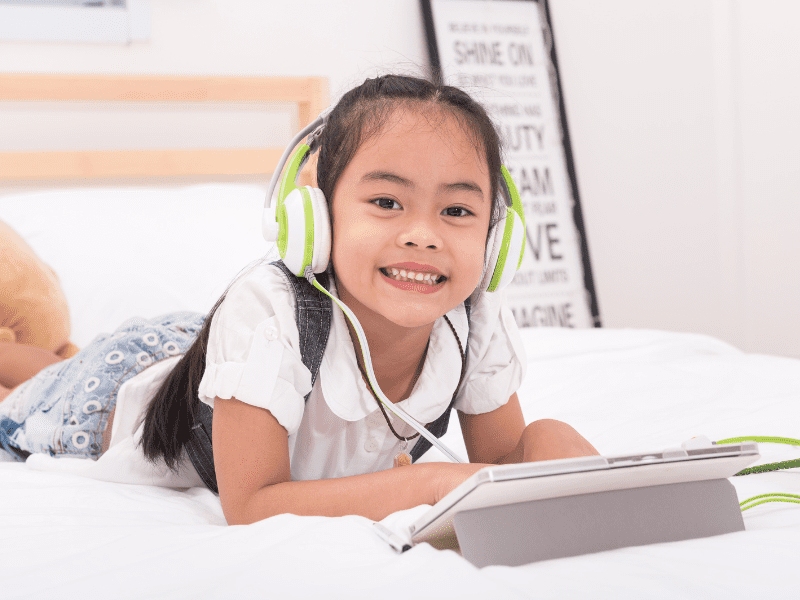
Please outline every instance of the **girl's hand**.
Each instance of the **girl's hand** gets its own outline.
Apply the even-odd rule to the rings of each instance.
[[[595,455],[600,454],[589,442],[570,426],[565,423],[550,419],[542,419],[529,424],[523,431],[516,449],[508,455],[498,460],[497,464],[509,463],[530,462]],[[445,463],[432,463],[440,466],[434,488],[435,503],[440,500],[464,481],[482,468],[494,465],[482,463],[454,464]]]

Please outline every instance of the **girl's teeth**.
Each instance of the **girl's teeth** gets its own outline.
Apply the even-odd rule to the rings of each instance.
[[[438,281],[440,276],[430,273],[417,273],[410,271],[406,271],[402,269],[393,268],[389,268],[385,271],[397,280],[416,281],[423,282],[430,285],[435,285]]]

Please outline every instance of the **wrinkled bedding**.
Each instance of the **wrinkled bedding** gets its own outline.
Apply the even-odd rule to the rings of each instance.
[[[800,505],[768,503],[744,512],[746,531],[709,538],[623,549],[517,567],[476,568],[452,551],[438,551],[425,544],[398,555],[373,533],[370,520],[359,517],[329,518],[282,515],[248,526],[227,527],[217,497],[205,489],[178,490],[109,481],[107,475],[75,460],[33,456],[25,464],[0,461],[0,537],[4,550],[0,565],[2,598],[376,598],[713,598],[783,595],[796,589],[797,546],[800,541]],[[746,435],[800,436],[800,360],[746,354],[714,338],[700,335],[641,330],[526,329],[522,332],[530,367],[519,395],[527,421],[552,417],[570,423],[604,454],[662,449],[701,434],[713,440]],[[115,188],[43,192],[0,197],[0,214],[60,276],[73,316],[73,341],[80,346],[134,314],[149,316],[177,309],[206,311],[237,271],[266,251],[259,232],[263,189],[258,186],[211,185],[177,189]],[[800,493],[800,469],[731,478],[741,500],[766,492]],[[761,463],[800,458],[800,447],[761,444]],[[423,506],[389,516],[383,523],[399,532],[427,509]],[[459,454],[466,455],[455,418],[444,441]],[[438,460],[437,451],[431,449],[425,460]]]

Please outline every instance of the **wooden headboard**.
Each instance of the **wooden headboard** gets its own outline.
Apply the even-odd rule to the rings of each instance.
[[[298,125],[302,128],[327,106],[329,101],[328,80],[321,77],[219,77],[2,74],[0,78],[0,101],[33,101],[174,102],[245,102],[260,101],[296,104]],[[220,148],[138,150],[68,151],[0,152],[0,181],[92,179],[138,177],[165,177],[256,174],[270,172],[270,166],[277,164],[284,147]]]

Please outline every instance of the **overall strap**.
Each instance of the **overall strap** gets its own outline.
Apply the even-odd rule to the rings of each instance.
[[[449,423],[451,412],[454,406],[457,394],[454,393],[452,400],[445,411],[435,420],[428,425],[426,428],[438,438],[441,438],[447,431]],[[413,462],[415,462],[426,452],[432,447],[431,442],[421,436],[413,447],[410,453]],[[470,298],[467,298],[464,302],[468,323],[470,318],[471,306]],[[469,334],[467,340],[464,346],[464,354],[468,355]]]
[[[282,261],[276,261],[270,264],[277,266],[285,276],[291,285],[296,301],[295,317],[299,333],[300,350],[303,364],[310,370],[312,379],[312,388],[317,377],[329,335],[332,319],[332,300],[314,288],[306,279],[297,277],[289,271]],[[218,489],[213,457],[212,437],[213,411],[208,405],[195,399],[194,422],[191,435],[185,446],[188,457],[206,486],[216,494]],[[328,288],[329,280],[327,274],[322,274],[317,277],[323,287]],[[305,397],[306,402],[310,396],[310,392]]]
[[[298,329],[300,349],[303,364],[308,368],[311,374],[312,389],[316,380],[329,336],[332,320],[332,302],[330,298],[312,286],[306,279],[295,276],[285,265],[282,261],[275,261],[270,264],[278,267],[291,285],[295,296],[295,317]],[[329,289],[329,278],[327,272],[317,275],[317,279],[324,288]],[[309,399],[310,393],[305,396],[305,401]]]

